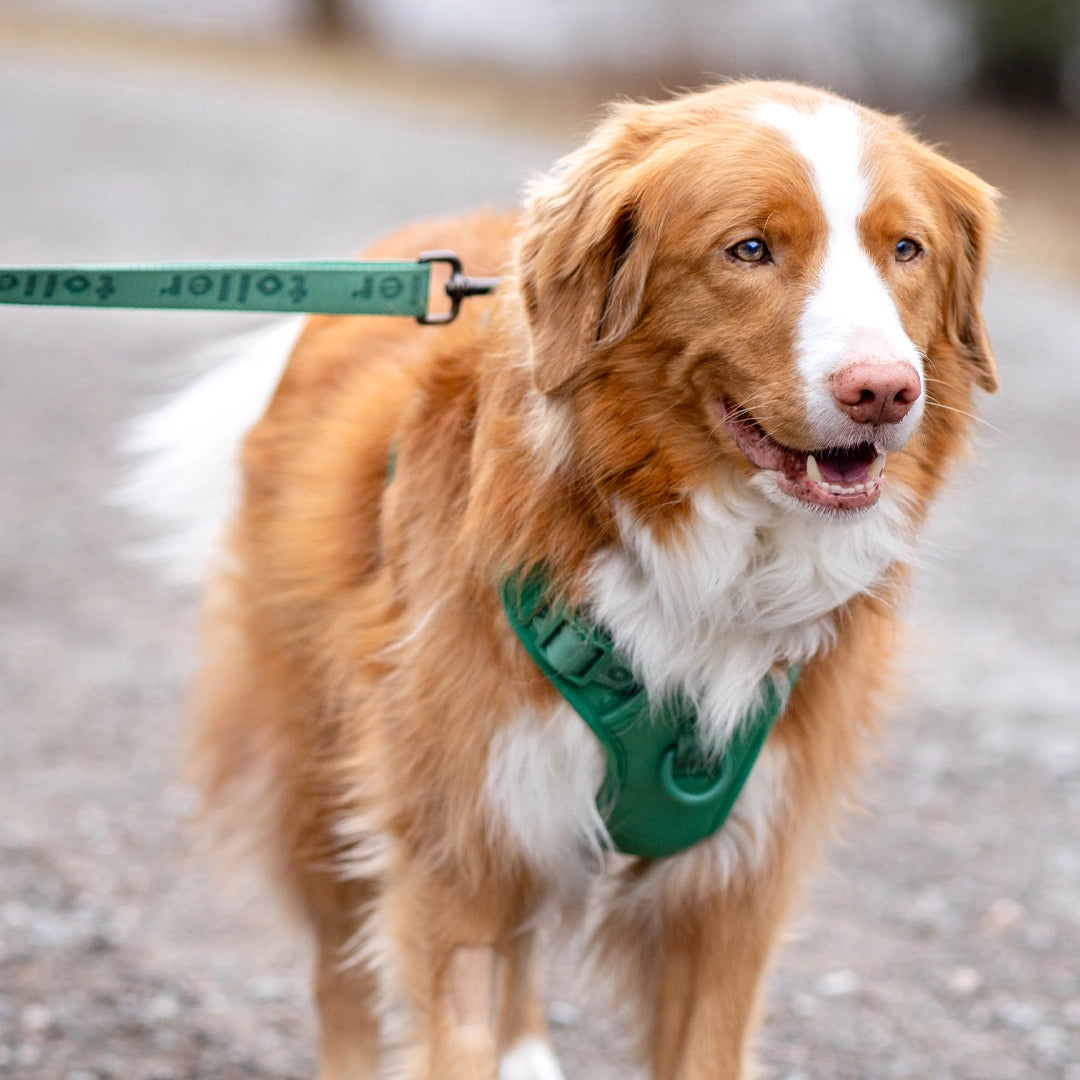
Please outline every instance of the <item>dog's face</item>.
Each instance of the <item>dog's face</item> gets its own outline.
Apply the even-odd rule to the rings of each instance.
[[[788,506],[842,514],[873,506],[881,495],[887,456],[910,446],[916,433],[930,454],[936,413],[965,408],[973,383],[992,391],[998,380],[978,305],[987,246],[996,222],[991,188],[915,140],[900,123],[823,93],[780,84],[743,83],[653,106],[624,106],[534,190],[521,237],[518,269],[529,327],[534,382],[543,393],[563,397],[574,414],[575,436],[597,477],[611,479],[629,499],[661,483],[688,491],[726,461],[772,500]]]

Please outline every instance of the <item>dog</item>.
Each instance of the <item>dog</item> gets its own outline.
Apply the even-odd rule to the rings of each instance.
[[[581,917],[587,902],[596,961],[616,974],[620,999],[636,1012],[641,1061],[655,1080],[747,1077],[760,985],[799,882],[855,769],[886,694],[901,602],[922,519],[968,439],[974,391],[999,385],[979,301],[997,218],[995,190],[916,139],[901,122],[814,88],[753,80],[611,109],[585,144],[532,184],[520,214],[486,213],[411,226],[368,251],[368,257],[414,258],[423,248],[456,248],[467,268],[502,275],[490,299],[469,299],[456,323],[434,330],[400,320],[321,316],[261,333],[145,427],[147,491],[186,510],[171,478],[196,462],[220,489],[193,526],[230,519],[205,595],[204,662],[195,692],[195,764],[209,806],[254,838],[314,934],[323,1080],[376,1076],[385,1016],[395,1001],[407,1020],[405,1075],[442,1080],[559,1080],[537,986],[535,943],[546,916]],[[676,702],[678,744],[647,748],[591,721],[544,664],[543,617],[616,668],[605,688],[637,703],[636,738],[657,740],[657,717]],[[742,762],[724,811],[656,808],[663,784],[652,775],[630,783],[631,757],[670,771],[688,746],[685,808],[706,806],[726,759]],[[243,437],[239,491],[228,488],[227,449]],[[735,753],[750,728],[760,746]]]

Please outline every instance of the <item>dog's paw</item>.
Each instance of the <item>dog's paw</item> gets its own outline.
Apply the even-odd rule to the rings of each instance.
[[[551,1046],[546,1040],[536,1036],[531,1036],[519,1040],[500,1058],[498,1080],[565,1080],[564,1074]]]

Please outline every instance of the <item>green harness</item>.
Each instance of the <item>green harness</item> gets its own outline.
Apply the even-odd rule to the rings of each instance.
[[[527,651],[546,677],[586,723],[603,746],[609,767],[596,801],[617,851],[648,858],[661,858],[680,852],[715,833],[725,822],[787,700],[770,677],[762,683],[762,703],[743,720],[719,760],[709,760],[699,744],[696,708],[680,694],[655,705],[641,686],[605,631],[551,599],[543,575],[534,574],[521,581],[510,579],[500,589],[506,616]],[[793,688],[800,670],[797,665],[787,671],[789,686]]]

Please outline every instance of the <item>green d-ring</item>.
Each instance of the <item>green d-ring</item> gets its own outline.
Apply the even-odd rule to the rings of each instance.
[[[680,785],[675,775],[676,746],[672,745],[662,757],[659,771],[662,788],[673,801],[685,806],[700,806],[713,801],[724,785],[728,783],[730,770],[727,766],[727,757],[724,758],[716,775],[708,785],[694,791],[688,790]],[[702,772],[694,772],[687,779],[700,781]]]

